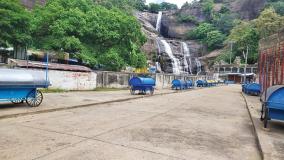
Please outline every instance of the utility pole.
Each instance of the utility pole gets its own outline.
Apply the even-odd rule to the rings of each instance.
[[[233,47],[233,43],[234,42],[230,41],[231,52],[230,53],[230,66],[232,63],[232,57]]]
[[[244,79],[243,83],[246,83],[246,77],[247,63],[249,51],[249,47],[247,45],[247,50],[245,55],[245,53],[243,50],[243,55],[245,60],[245,64],[244,75]]]

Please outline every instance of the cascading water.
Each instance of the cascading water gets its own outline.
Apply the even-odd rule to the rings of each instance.
[[[181,66],[179,60],[174,56],[171,48],[169,43],[165,40],[161,40],[162,43],[165,48],[165,51],[168,55],[172,61],[173,73],[175,74],[179,74],[182,72],[180,72],[182,67]]]
[[[160,34],[161,25],[163,12],[161,11],[159,11],[156,25],[156,29]]]
[[[155,65],[156,65],[156,69],[158,72],[162,72],[161,66],[159,62],[156,62]]]
[[[191,59],[192,59],[190,51],[188,46],[187,43],[183,42],[181,42],[181,49],[183,53],[183,59],[178,59],[181,57],[179,56],[178,55],[179,58],[176,57],[173,52],[176,51],[176,47],[174,48],[171,47],[171,45],[175,45],[176,44],[169,43],[162,37],[158,37],[157,39],[158,51],[161,55],[161,53],[166,53],[171,60],[171,64],[172,68],[170,68],[174,74],[179,74],[184,73],[188,74],[193,74],[192,70],[193,66]],[[156,25],[156,30],[160,33],[162,25],[162,22],[163,12],[160,11],[158,14]],[[157,62],[156,64],[156,68],[158,71],[161,67],[159,62]],[[201,63],[199,62],[198,65],[200,65],[197,72],[201,73]],[[181,64],[180,60],[184,60],[183,61],[184,68]],[[167,72],[171,72],[171,70],[167,69]],[[164,65],[163,63],[163,69],[165,69]],[[196,61],[199,61],[198,58]],[[165,67],[167,68],[168,66]]]
[[[198,76],[201,72],[202,70],[201,66],[202,67],[200,60],[197,58],[195,58],[195,60],[197,67],[197,74]]]
[[[184,58],[185,71],[191,74],[192,74],[192,63],[191,58],[190,51],[187,44],[184,42],[182,42],[182,46],[183,50]]]

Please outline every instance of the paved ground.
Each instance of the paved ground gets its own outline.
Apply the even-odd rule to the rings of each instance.
[[[256,160],[260,159],[258,150],[255,144],[255,138],[252,133],[252,128],[244,101],[240,94],[240,86],[222,86],[224,87],[211,88],[161,96],[157,96],[117,103],[98,105],[92,107],[32,115],[14,118],[0,120],[0,159],[18,159],[22,160],[29,159],[52,160],[56,159],[77,160],[81,159],[104,160],[185,160],[241,160]]]
[[[110,101],[123,100],[121,99],[136,98],[143,97],[143,95],[138,95],[134,96],[130,94],[128,90],[122,90],[120,91],[104,91],[76,92],[54,93],[45,93],[43,102],[40,107],[31,108],[24,103],[24,104],[15,105],[11,103],[0,103],[0,118],[9,116],[13,115],[29,113],[40,112],[44,111],[55,110],[69,107],[83,105],[93,104]],[[171,93],[174,91],[167,89],[163,89],[165,90],[156,90],[155,94]]]
[[[260,121],[260,117],[261,105],[259,97],[254,96],[250,96],[244,95],[247,101],[248,106],[251,114],[257,134],[259,142],[262,152],[264,159],[265,160],[283,160],[284,158],[284,124],[283,122],[275,121],[269,121],[268,125],[268,129],[264,129],[262,121]]]

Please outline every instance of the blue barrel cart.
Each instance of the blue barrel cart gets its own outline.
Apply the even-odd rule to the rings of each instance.
[[[194,84],[192,80],[188,80],[187,82],[186,80],[186,88],[189,89],[194,87]]]
[[[276,85],[278,86],[273,86],[267,89],[268,90],[264,93],[263,94],[261,98],[262,103],[261,118],[261,119],[264,123],[264,128],[267,128],[268,121],[271,120],[279,120],[284,121],[284,85]]]
[[[243,83],[245,84],[242,84],[242,92],[245,92],[245,88],[247,84]]]
[[[199,87],[206,87],[207,85],[207,81],[203,80],[197,80],[196,82],[196,86]]]
[[[242,91],[247,94],[252,95],[254,95],[259,96],[261,92],[261,88],[260,84],[256,83],[248,83],[250,84],[246,84],[242,85]]]
[[[130,92],[133,96],[135,93],[135,91],[139,91],[140,94],[147,94],[145,93],[150,92],[151,95],[155,94],[154,93],[154,88],[156,84],[155,80],[153,78],[149,77],[134,77],[129,80],[130,90]]]
[[[176,79],[172,81],[172,89],[179,90],[183,90],[187,88],[187,84],[184,80]]]
[[[37,107],[38,106],[42,103],[43,99],[43,95],[40,90],[37,89],[40,88],[47,88],[51,84],[50,83],[47,79],[47,74],[44,74],[44,72],[28,70],[3,69],[1,69],[0,72],[0,101],[3,102],[11,102],[15,104],[26,102],[29,106],[33,107]]]
[[[207,86],[210,87],[216,86],[215,85],[215,81],[213,80],[207,80],[206,83],[207,81]]]

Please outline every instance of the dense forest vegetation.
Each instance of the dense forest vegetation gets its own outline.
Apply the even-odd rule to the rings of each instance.
[[[167,10],[177,10],[177,5],[164,2],[160,4],[151,3],[147,6],[143,0],[49,0],[45,6],[36,6],[33,10],[28,10],[23,7],[18,0],[0,0],[0,47],[15,47],[19,46],[43,50],[50,50],[58,52],[67,52],[71,54],[72,58],[77,58],[85,64],[92,68],[102,68],[108,70],[118,71],[128,66],[140,68],[146,66],[146,59],[145,55],[141,50],[141,46],[146,42],[146,38],[141,30],[141,26],[137,19],[133,16],[133,10],[148,11],[154,13]],[[214,10],[214,4],[219,0],[201,0],[190,3],[185,3],[183,7],[191,7],[195,5],[200,5],[206,18],[204,22],[198,22],[194,16],[190,15],[178,15],[176,20],[180,23],[186,23],[190,22],[195,24],[196,28],[189,32],[187,36],[189,40],[196,40],[208,47],[209,51],[220,49],[229,44],[233,43],[233,58],[237,56],[242,56],[242,52],[249,48],[249,63],[253,63],[257,62],[258,52],[258,41],[262,38],[277,32],[284,24],[284,2],[281,0],[268,0],[265,8],[257,19],[249,21],[241,19],[238,14],[231,12],[227,5],[223,5],[218,11]],[[229,61],[229,50],[226,46],[222,55],[216,59],[219,60]]]
[[[249,51],[248,63],[253,64],[257,62],[258,56],[258,43],[260,39],[268,36],[272,34],[276,33],[283,27],[284,23],[283,10],[284,12],[284,2],[281,0],[269,0],[265,8],[261,13],[258,18],[250,21],[241,19],[238,14],[231,12],[229,8],[224,4],[219,11],[214,10],[214,5],[217,0],[202,0],[198,2],[196,1],[191,4],[186,4],[182,7],[190,7],[196,5],[201,5],[202,11],[206,17],[206,21],[196,25],[198,26],[188,33],[188,39],[197,40],[203,44],[208,47],[209,51],[223,48],[224,46],[228,46],[223,49],[223,54],[219,56],[216,60],[217,61],[223,60],[228,62],[230,61],[229,52],[231,52],[229,47],[232,43],[233,47],[233,59],[237,56],[242,57],[244,50],[245,52],[248,47]]]
[[[0,13],[0,47],[17,46],[26,46],[30,48],[45,50],[50,50],[58,52],[68,52],[75,58],[79,59],[87,65],[91,67],[101,67],[108,70],[118,71],[127,66],[138,67],[138,68],[146,66],[146,58],[144,53],[140,49],[147,39],[141,31],[141,25],[131,13],[133,8],[143,9],[144,1],[138,0],[84,0],[48,0],[45,6],[36,6],[33,10],[29,11],[22,6],[18,0],[0,0],[0,4],[1,8]]]

